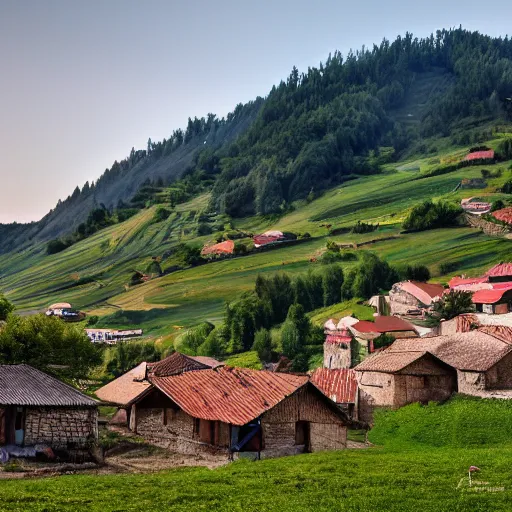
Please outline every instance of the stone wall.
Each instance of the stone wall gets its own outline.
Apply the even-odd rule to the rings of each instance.
[[[56,449],[85,448],[92,441],[96,440],[98,436],[97,418],[98,414],[97,408],[26,408],[25,419],[25,445],[47,444]]]
[[[503,236],[511,232],[510,228],[485,220],[478,216],[469,214],[464,214],[464,219],[467,224],[472,227],[480,229],[486,234],[492,236]]]
[[[389,304],[391,312],[391,315],[399,314],[404,315],[406,314],[408,310],[415,309],[423,309],[424,305],[420,303],[417,298],[412,295],[406,291],[402,290],[398,283],[393,285],[389,293]]]
[[[481,372],[461,371],[457,371],[458,388],[458,392],[463,394],[472,395],[480,395],[486,388],[486,378],[485,373]]]
[[[331,369],[346,369],[351,367],[351,349],[349,344],[334,344],[336,343],[325,342],[323,346],[324,352],[324,367]]]
[[[136,430],[139,435],[152,444],[184,454],[203,453],[226,453],[229,446],[230,436],[229,425],[216,421],[214,427],[215,437],[214,442],[217,446],[215,447],[201,437],[201,433],[209,430],[209,422],[202,420],[196,420],[180,409],[176,410],[171,408],[137,408],[137,425]]]

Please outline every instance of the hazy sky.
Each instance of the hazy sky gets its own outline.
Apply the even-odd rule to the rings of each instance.
[[[512,18],[512,1],[497,0],[489,10],[479,1],[431,0],[427,2],[368,0],[364,1],[326,0],[209,0],[0,0],[0,222],[37,220],[73,191],[76,186],[95,179],[116,160],[126,157],[132,146],[143,149],[149,136],[156,141],[168,136],[174,128],[185,127],[189,116],[204,116],[210,111],[222,117],[237,104],[267,94],[272,85],[288,75],[293,65],[303,70],[324,60],[330,51],[339,49],[342,53],[410,31],[422,37],[439,28],[459,26],[493,35],[506,35]]]

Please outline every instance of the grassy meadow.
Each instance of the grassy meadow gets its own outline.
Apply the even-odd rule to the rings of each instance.
[[[512,178],[509,162],[497,164],[491,170],[502,169],[501,177],[488,179],[486,188],[455,190],[463,178],[480,178],[483,166],[467,167],[440,176],[428,176],[429,172],[440,164],[462,157],[468,148],[450,148],[435,155],[387,166],[381,174],[359,178],[327,191],[311,202],[299,201],[285,215],[231,220],[218,216],[212,221],[227,228],[256,233],[269,229],[276,229],[311,235],[310,239],[302,243],[224,260],[174,272],[136,286],[128,286],[134,270],[144,271],[153,257],[161,257],[163,270],[173,265],[173,252],[179,243],[202,245],[214,239],[214,235],[197,236],[199,220],[208,203],[208,194],[176,207],[168,219],[154,223],[155,207],[147,208],[125,222],[105,229],[57,254],[46,256],[45,245],[37,245],[23,251],[0,256],[0,288],[22,313],[42,311],[52,302],[67,301],[88,313],[100,316],[100,325],[120,327],[140,326],[151,336],[172,339],[182,329],[207,320],[217,324],[222,319],[225,302],[234,299],[252,288],[258,274],[282,271],[294,274],[319,266],[314,260],[321,254],[329,238],[344,244],[357,244],[357,251],[373,251],[394,264],[420,263],[428,265],[435,280],[442,282],[459,273],[476,274],[497,262],[509,258],[511,242],[504,238],[491,238],[474,229],[465,227],[433,230],[420,233],[401,234],[401,224],[411,207],[426,199],[458,201],[465,197],[502,198],[506,196],[497,192],[504,182]],[[348,228],[358,221],[379,224],[379,230],[364,234],[348,233],[330,237],[328,228]],[[342,265],[347,271],[355,262],[347,262]],[[496,146],[500,134],[488,144]],[[439,266],[448,263],[450,272]]]
[[[400,511],[421,510],[427,512],[452,510],[457,511],[509,511],[512,497],[512,473],[509,462],[512,454],[509,402],[457,397],[443,405],[430,404],[427,408],[412,404],[398,411],[384,412],[378,416],[376,426],[369,439],[377,445],[371,448],[310,454],[256,462],[239,461],[214,470],[203,468],[186,468],[151,474],[113,475],[74,475],[52,478],[3,481],[0,487],[0,511],[81,511],[100,512],[158,510],[188,511],[192,510],[261,512],[266,511]],[[467,470],[473,464],[482,470],[474,476],[474,486],[470,489]]]

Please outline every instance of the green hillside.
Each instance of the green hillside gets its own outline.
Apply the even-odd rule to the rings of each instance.
[[[213,470],[202,468],[186,468],[146,475],[75,475],[56,478],[3,481],[0,487],[1,511],[112,511],[168,510],[249,511],[405,511],[419,509],[427,512],[453,510],[510,510],[512,479],[509,463],[512,452],[508,416],[511,409],[506,401],[489,401],[458,397],[444,405],[412,406],[379,416],[375,430],[375,442],[385,444],[371,448],[312,454],[255,462],[238,462]],[[469,488],[467,470],[473,464],[482,470],[474,476],[474,488]],[[401,442],[401,451],[394,449],[395,441]],[[485,422],[493,427],[481,428]]]

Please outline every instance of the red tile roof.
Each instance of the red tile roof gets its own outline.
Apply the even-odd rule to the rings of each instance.
[[[508,291],[512,290],[512,283],[502,283],[502,286],[494,285],[493,289],[487,290],[478,290],[473,294],[472,299],[473,304],[493,304],[499,302],[502,298],[504,294]]]
[[[229,240],[210,246],[206,246],[202,249],[201,253],[204,255],[219,254],[217,255],[226,254],[233,254],[235,245],[233,240]]]
[[[495,218],[508,224],[512,224],[512,207],[508,207],[496,211],[491,214],[495,217]]]
[[[241,426],[246,424],[275,406],[284,399],[308,383],[308,377],[241,368],[221,367],[223,368],[184,373],[170,377],[151,377],[151,382],[171,399],[190,416],[207,420],[218,421]]]
[[[337,403],[356,403],[357,383],[355,371],[352,369],[336,369],[318,368],[311,376],[311,382],[333,401]]]
[[[436,297],[441,297],[444,291],[444,287],[440,284],[428,283],[413,281],[407,281],[400,284],[401,288],[412,295],[421,302],[426,305],[430,305]]]
[[[501,277],[512,276],[512,263],[499,263],[488,270],[485,274],[485,276],[492,277]]]
[[[363,333],[381,333],[401,331],[415,331],[414,325],[400,318],[393,316],[376,316],[374,322],[366,321],[360,321],[352,326],[356,331]]]
[[[335,344],[350,344],[352,340],[352,337],[348,331],[349,330],[343,330],[336,334],[328,334],[326,337],[326,343]]]
[[[450,280],[448,284],[450,288],[453,288],[461,286],[473,285],[485,283],[488,283],[488,279],[487,275],[482,277],[468,278],[454,277]]]
[[[481,151],[477,151],[467,154],[463,160],[468,161],[480,159],[494,159],[494,150],[490,149],[492,150]]]

